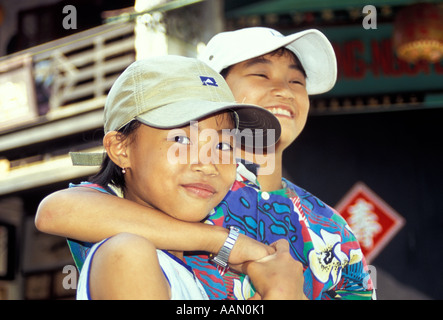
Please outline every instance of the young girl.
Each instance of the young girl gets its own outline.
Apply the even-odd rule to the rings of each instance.
[[[200,222],[220,202],[230,189],[236,178],[235,146],[237,130],[250,129],[278,130],[278,122],[271,113],[255,106],[237,104],[223,79],[214,71],[198,60],[173,56],[167,56],[138,61],[129,66],[117,80],[111,89],[105,105],[105,136],[103,141],[106,151],[100,172],[86,186],[95,188],[110,195],[115,195],[113,188],[121,190],[125,199],[157,210],[176,219],[191,222]],[[206,291],[183,260],[183,251],[158,251],[153,244],[145,238],[127,233],[122,233],[95,244],[89,252],[80,276],[77,297],[83,299],[207,299]],[[238,236],[238,230],[232,230],[229,237],[233,247]]]

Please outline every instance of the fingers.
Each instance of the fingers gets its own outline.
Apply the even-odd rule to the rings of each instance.
[[[248,261],[236,266],[229,265],[235,270],[240,271],[244,274],[248,274],[248,269],[251,263],[253,263],[252,261]]]
[[[277,254],[285,253],[289,253],[289,242],[285,239],[279,239],[270,245],[275,251],[275,252],[255,261],[256,262],[264,263],[272,259],[276,258]]]
[[[289,242],[285,239],[280,239],[269,245],[272,247],[278,252],[289,252]]]
[[[277,252],[272,254],[271,254],[263,258],[259,259],[255,261],[250,262],[252,263],[264,263],[275,258],[277,254]]]

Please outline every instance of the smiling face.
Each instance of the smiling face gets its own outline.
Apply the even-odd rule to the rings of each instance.
[[[277,146],[277,151],[281,152],[293,142],[301,132],[306,124],[309,107],[309,100],[306,88],[306,77],[298,61],[292,53],[288,50],[284,50],[268,54],[239,63],[230,67],[227,75],[226,80],[233,93],[236,100],[240,102],[258,105],[269,110],[279,119],[282,130],[282,134]]]
[[[168,130],[153,128],[142,124],[136,131],[133,142],[129,143],[126,149],[127,158],[125,179],[126,183],[125,198],[147,206],[156,208],[171,216],[180,220],[195,222],[200,221],[222,200],[229,190],[235,179],[236,169],[234,158],[235,139],[221,130],[234,128],[234,124],[228,113],[209,117],[183,128]],[[185,161],[177,161],[177,153],[186,157]],[[211,135],[204,133],[210,131]]]

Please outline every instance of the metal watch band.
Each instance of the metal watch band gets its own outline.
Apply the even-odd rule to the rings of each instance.
[[[213,261],[218,265],[223,268],[226,268],[228,265],[228,259],[234,245],[239,235],[239,231],[241,231],[236,227],[232,227],[231,225],[229,234],[223,246],[215,257],[212,257],[211,260]]]

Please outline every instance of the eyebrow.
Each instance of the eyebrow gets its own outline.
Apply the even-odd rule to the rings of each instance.
[[[262,56],[254,58],[253,58],[245,62],[245,67],[251,67],[258,64],[263,64],[270,65],[273,63],[269,60]],[[305,77],[306,78],[305,70],[297,63],[293,63],[289,65],[290,70],[291,69],[296,70],[302,73]]]

